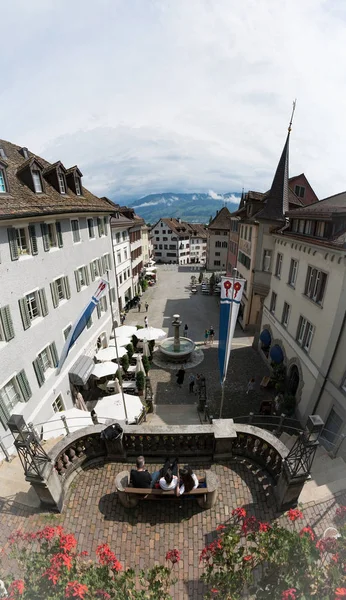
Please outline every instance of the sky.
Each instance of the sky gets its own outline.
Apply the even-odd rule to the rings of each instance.
[[[120,201],[160,192],[239,192],[242,188],[263,191],[269,188],[285,141],[293,100],[297,102],[290,143],[290,176],[304,172],[320,198],[345,190],[346,121],[346,5],[341,0],[99,0],[12,0],[2,7],[0,112],[1,118],[0,137],[21,145],[51,161],[61,160],[67,169],[76,163],[83,173],[83,184],[95,193]]]

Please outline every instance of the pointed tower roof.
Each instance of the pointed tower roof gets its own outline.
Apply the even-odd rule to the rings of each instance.
[[[289,168],[289,144],[291,128],[295,107],[295,103],[294,101],[292,114],[284,147],[276,170],[270,191],[266,195],[264,199],[265,203],[264,207],[260,212],[256,214],[256,219],[263,219],[272,221],[285,221],[285,214],[289,208],[289,188],[288,184]]]

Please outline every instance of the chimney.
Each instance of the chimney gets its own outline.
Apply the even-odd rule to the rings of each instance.
[[[180,223],[182,222],[180,216],[178,219],[179,224]]]
[[[27,159],[29,158],[28,148],[24,147],[22,147],[19,151],[24,158]]]

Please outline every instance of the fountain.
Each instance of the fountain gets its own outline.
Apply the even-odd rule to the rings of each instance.
[[[168,362],[180,363],[189,361],[191,355],[195,348],[195,343],[191,339],[184,337],[180,337],[179,330],[182,322],[180,320],[180,315],[174,314],[172,324],[174,328],[174,336],[166,339],[160,344],[160,351]]]

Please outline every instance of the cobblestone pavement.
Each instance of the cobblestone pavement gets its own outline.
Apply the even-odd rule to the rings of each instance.
[[[203,547],[215,538],[217,526],[228,521],[234,508],[243,505],[250,514],[266,521],[272,521],[277,517],[289,527],[288,518],[276,514],[271,482],[263,471],[245,459],[235,459],[226,463],[194,465],[196,473],[202,475],[205,468],[210,468],[218,474],[220,481],[219,499],[213,509],[204,511],[199,508],[195,500],[191,498],[179,499],[173,498],[149,502],[142,501],[136,509],[128,510],[121,506],[114,491],[114,483],[117,473],[129,467],[123,464],[110,464],[84,471],[71,485],[69,498],[61,515],[34,511],[9,502],[1,506],[0,525],[0,546],[7,548],[6,540],[13,530],[33,531],[47,525],[61,525],[78,539],[80,549],[88,549],[94,558],[96,546],[102,542],[108,542],[124,566],[146,568],[164,562],[166,551],[175,547],[183,554],[177,570],[178,581],[172,590],[173,599],[198,599],[203,597],[203,587],[200,578],[199,554]],[[327,526],[332,525],[336,507],[346,501],[345,495],[331,501],[306,507],[304,511],[304,521],[299,521],[299,528],[309,523],[320,536]],[[160,465],[148,465],[150,471]],[[10,567],[4,559],[4,571]]]
[[[206,377],[208,404],[212,415],[217,416],[221,398],[220,379],[218,361],[219,298],[215,296],[205,296],[200,293],[191,296],[190,289],[190,282],[192,274],[199,274],[187,267],[159,265],[158,270],[158,283],[143,294],[141,314],[137,309],[129,311],[125,324],[143,324],[144,314],[148,315],[149,325],[162,328],[170,335],[174,335],[171,323],[173,314],[180,314],[183,328],[186,322],[189,328],[188,334],[204,352],[204,360],[192,372],[201,373]],[[246,415],[250,412],[258,412],[262,400],[273,394],[269,391],[260,389],[260,380],[270,372],[261,357],[251,346],[252,338],[247,337],[238,325],[235,334],[225,388],[225,397],[223,417],[229,417]],[[188,393],[188,370],[182,390],[177,387],[174,369],[162,369],[153,365],[150,374],[156,404],[197,404],[195,395]],[[213,346],[204,344],[204,331],[213,324],[215,331],[215,340]],[[246,395],[247,382],[254,376],[256,380],[256,391]],[[147,299],[149,306],[148,314],[144,312],[144,304]]]

